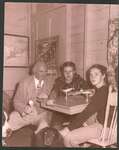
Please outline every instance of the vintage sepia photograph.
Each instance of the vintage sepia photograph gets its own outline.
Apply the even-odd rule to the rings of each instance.
[[[4,46],[3,85],[2,124],[2,147],[27,147],[68,148],[118,148],[117,137],[117,117],[118,109],[117,104],[118,96],[118,61],[119,39],[119,5],[115,4],[94,4],[72,3],[55,3],[9,2],[4,2]]]

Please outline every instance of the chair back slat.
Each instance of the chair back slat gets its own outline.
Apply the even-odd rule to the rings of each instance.
[[[108,137],[109,143],[111,143],[115,140],[114,139],[116,140],[115,136],[116,138],[117,128],[117,111],[113,112],[115,113],[114,116],[115,114],[114,119],[112,123],[112,126],[110,128]],[[115,110],[116,110],[116,109],[115,108]]]
[[[110,143],[112,139],[113,136],[112,136],[115,132],[114,131],[116,126],[117,120],[117,115],[116,108],[115,106],[112,119],[111,124],[109,130],[108,138],[109,142]]]
[[[101,136],[102,142],[103,144],[107,139],[107,142],[111,144],[112,140],[113,142],[113,138],[112,134],[116,133],[116,129],[114,128],[116,128],[117,120],[117,92],[113,91],[115,92],[112,92],[112,88],[110,85],[109,90],[109,92],[108,97],[106,109],[105,116],[104,126],[102,132]],[[110,110],[112,106],[114,107],[113,114],[111,119],[111,123],[110,124],[108,128],[108,122],[110,115]],[[109,130],[108,132],[107,134],[107,130]]]

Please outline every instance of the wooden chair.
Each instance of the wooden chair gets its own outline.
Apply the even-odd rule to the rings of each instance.
[[[108,146],[110,146],[114,144],[117,144],[117,92],[114,91],[113,93],[112,88],[110,85],[109,90],[108,99],[106,108],[105,117],[104,125],[102,130],[101,137],[98,139],[92,139],[87,142],[97,145],[98,145],[104,148]],[[112,116],[113,117],[110,117],[110,111],[113,107]],[[109,118],[111,118],[110,122],[110,124],[109,122]],[[109,126],[107,125],[109,124]]]

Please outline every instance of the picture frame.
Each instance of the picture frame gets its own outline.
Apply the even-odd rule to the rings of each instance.
[[[36,61],[40,60],[45,62],[48,66],[48,72],[52,74],[53,73],[55,73],[56,75],[57,70],[56,72],[57,60],[58,44],[59,40],[59,36],[52,36],[54,37],[50,37],[42,39],[36,41],[36,52],[35,57],[36,55]]]
[[[4,67],[28,67],[29,63],[29,38],[30,37],[26,36],[11,34],[4,34]]]

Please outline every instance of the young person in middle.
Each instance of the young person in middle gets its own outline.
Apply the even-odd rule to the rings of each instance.
[[[55,99],[61,96],[65,96],[65,95],[62,91],[63,89],[67,89],[72,88],[74,90],[79,90],[88,88],[88,84],[87,83],[80,75],[76,73],[76,67],[74,63],[70,61],[66,61],[61,67],[60,70],[61,68],[60,72],[61,70],[61,76],[56,79],[53,87],[50,94],[50,99]],[[67,122],[67,121],[69,117],[70,116],[66,115],[56,112],[53,112],[52,118],[51,125],[52,126],[59,129],[62,126],[63,122]]]

